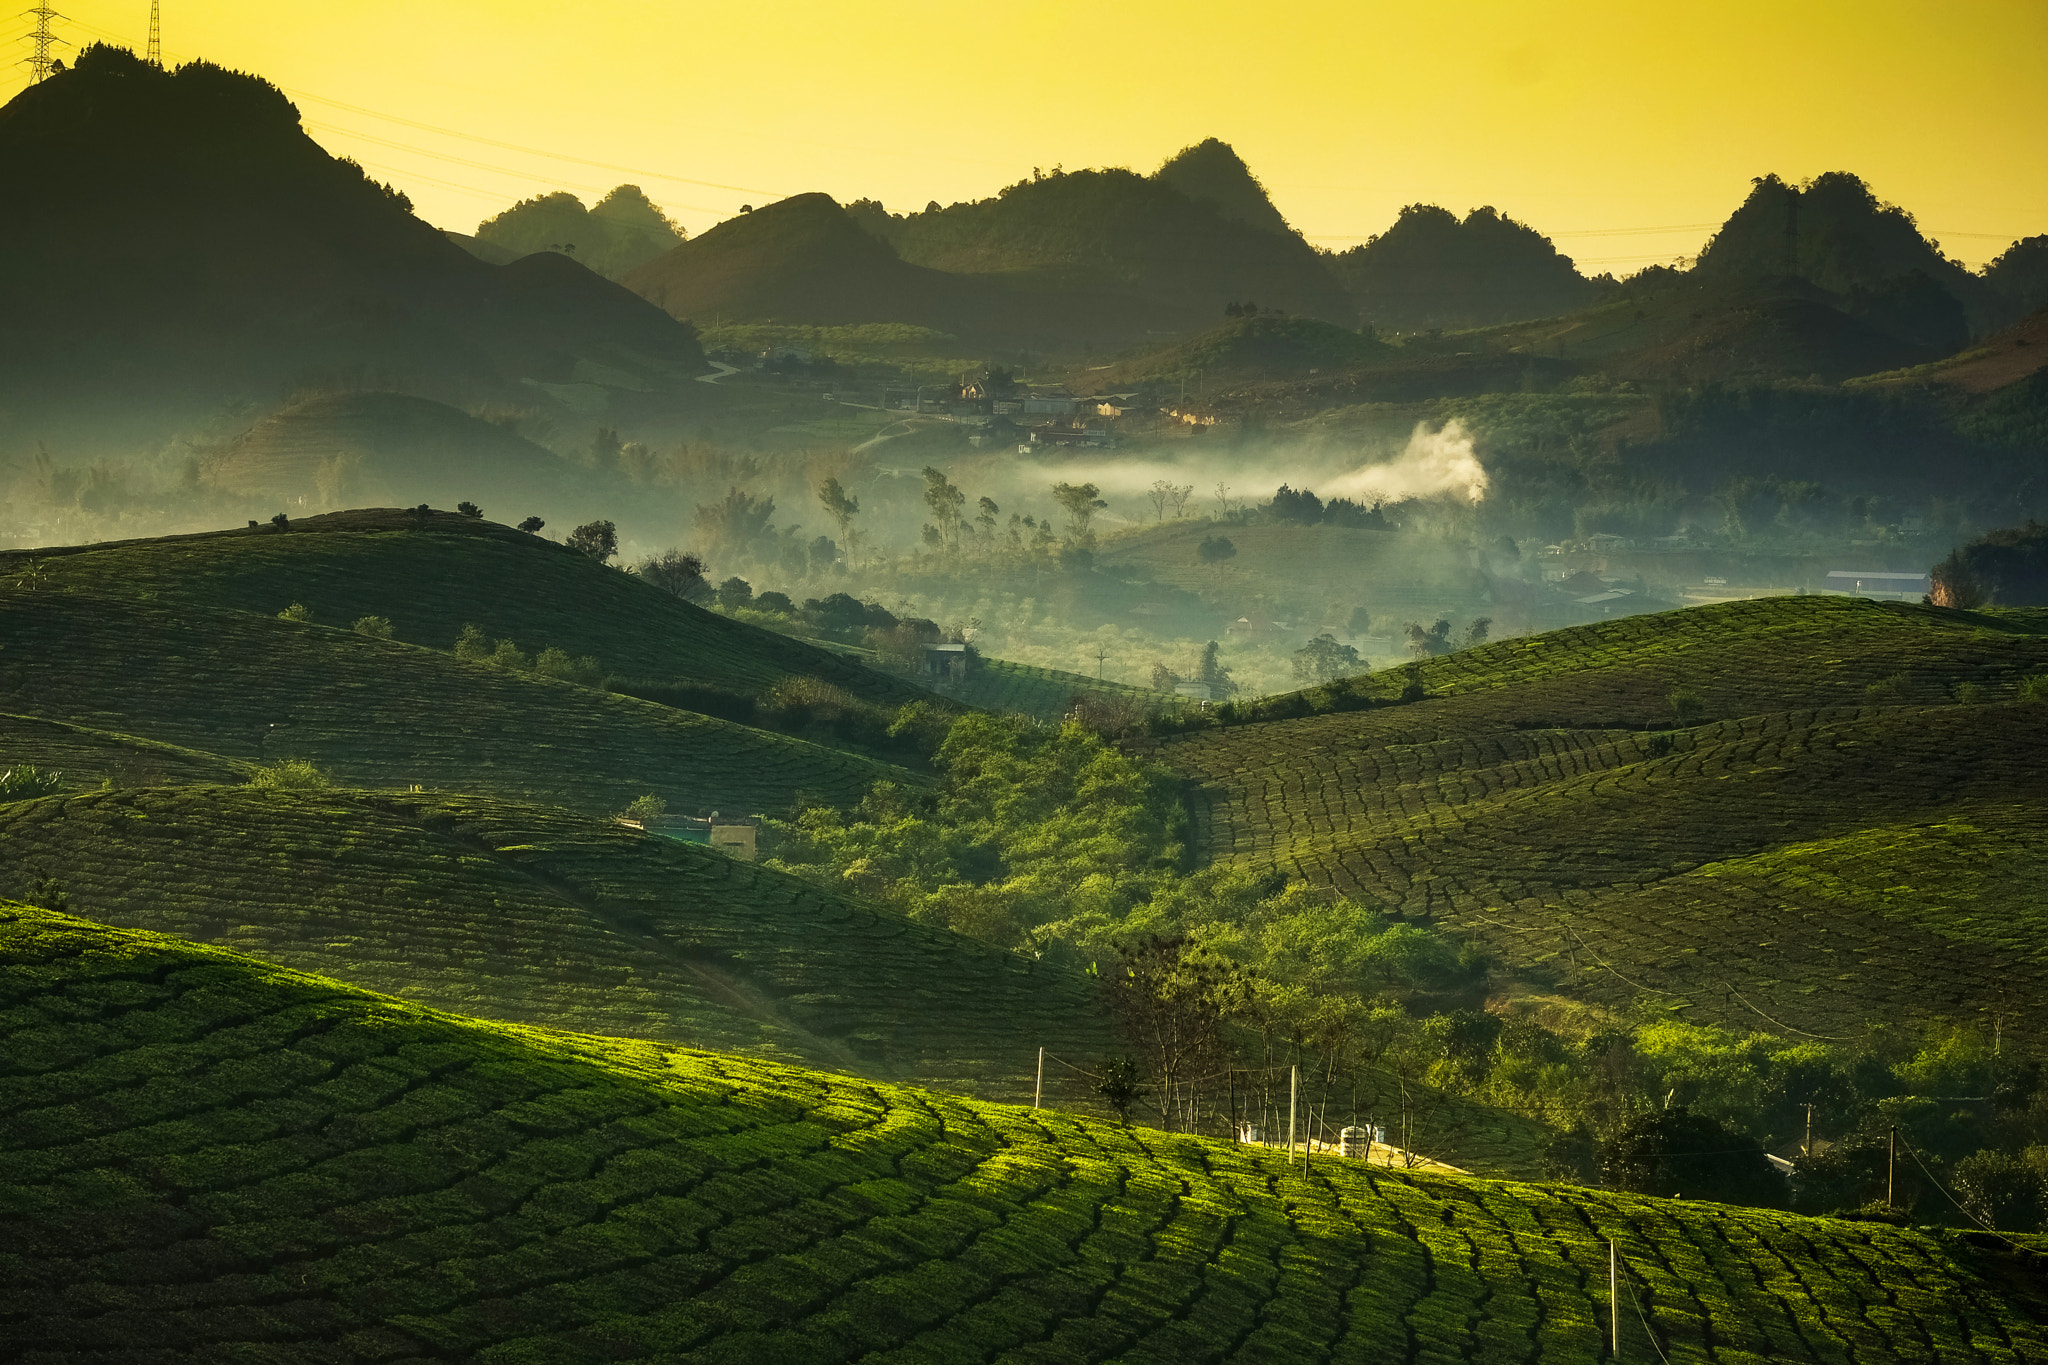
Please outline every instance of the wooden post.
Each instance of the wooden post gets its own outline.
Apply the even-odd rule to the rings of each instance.
[[[1610,1306],[1611,1328],[1611,1354],[1616,1360],[1619,1356],[1620,1319],[1618,1296],[1618,1249],[1616,1243],[1610,1238]]]
[[[1897,1140],[1897,1129],[1895,1125],[1889,1128],[1888,1145],[1887,1195],[1887,1207],[1896,1209],[1895,1192],[1895,1183]]]
[[[1034,1091],[1034,1109],[1041,1108],[1044,1054],[1045,1049],[1041,1045],[1038,1050],[1037,1075]]]

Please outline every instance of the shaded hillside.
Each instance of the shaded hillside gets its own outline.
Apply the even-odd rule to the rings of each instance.
[[[497,1359],[1322,1361],[1589,1360],[1603,1350],[1610,1238],[1642,1311],[1629,1342],[1694,1361],[2025,1360],[2048,1355],[2048,1301],[2035,1255],[2004,1241],[1679,1201],[1361,1169],[1324,1156],[1303,1173],[1278,1152],[949,1097],[699,1052],[494,1025],[432,1013],[221,951],[11,906],[0,926],[0,1022],[18,1043],[0,1063],[0,1194],[12,1217],[0,1260],[9,1343],[27,1359],[122,1361],[239,1355]]]
[[[399,509],[367,509],[292,521],[287,532],[259,528],[56,550],[0,552],[0,577],[34,566],[49,587],[93,593],[146,593],[159,604],[242,611],[269,618],[295,602],[307,607],[316,623],[345,629],[362,616],[384,617],[400,641],[447,651],[465,625],[476,624],[494,639],[510,639],[529,655],[550,646],[595,659],[607,671],[654,681],[757,696],[792,678],[816,678],[878,705],[892,706],[925,695],[913,685],[821,648],[699,608],[558,544],[499,524],[443,512],[422,521]]]
[[[270,84],[199,62],[167,73],[115,48],[92,47],[71,70],[29,87],[0,109],[0,174],[37,192],[0,199],[0,293],[9,299],[10,325],[0,339],[0,394],[28,430],[61,419],[93,432],[161,438],[164,425],[238,397],[268,398],[290,383],[367,375],[489,393],[528,379],[568,382],[580,360],[594,360],[646,383],[669,383],[705,368],[692,333],[560,255],[489,267],[410,214],[403,197],[369,180],[357,165],[332,158],[303,132],[296,109]]]
[[[1196,372],[1221,383],[1234,376],[1302,376],[1315,369],[1335,370],[1406,359],[1398,349],[1346,328],[1314,318],[1262,314],[1230,319],[1172,347],[1115,366],[1106,382],[1158,381]]]
[[[525,507],[546,507],[558,517],[593,512],[600,502],[594,490],[581,489],[582,473],[549,451],[505,429],[433,400],[395,393],[340,392],[300,398],[259,421],[252,429],[202,458],[206,485],[245,499],[268,499],[280,507],[412,506],[424,503],[451,507],[464,500],[513,501]]]
[[[8,666],[0,676],[0,709],[169,743],[248,763],[304,757],[347,785],[492,793],[600,815],[619,811],[640,794],[653,793],[678,812],[774,813],[786,810],[800,794],[848,805],[880,779],[917,782],[903,770],[809,742],[525,672],[338,629],[149,598],[97,596],[76,589],[0,597],[0,637],[8,642]]]
[[[1600,287],[1580,275],[1573,263],[1537,231],[1488,207],[1473,209],[1462,221],[1444,208],[1420,204],[1403,207],[1395,224],[1380,236],[1329,257],[1329,270],[1351,294],[1364,321],[1381,331],[1408,332],[1476,327],[1567,313],[1594,302]]]
[[[1196,784],[1197,844],[1213,855],[1269,864],[1480,937],[1513,966],[1615,1005],[1647,988],[1691,1000],[1695,1017],[1760,1028],[1759,1011],[1796,1029],[1839,1037],[1895,1015],[1971,1016],[1982,980],[2008,980],[2032,1002],[2048,1001],[2039,894],[2048,866],[2048,730],[2040,704],[2013,702],[2020,679],[2048,672],[2048,635],[2000,620],[1836,598],[1779,599],[1639,617],[1471,649],[1422,666],[1426,700],[1347,711],[1334,691],[1230,709],[1294,718],[1207,730],[1163,743],[1160,755]],[[1366,682],[1367,693],[1388,699],[1409,679],[1396,673]],[[1970,868],[1994,850],[2003,873],[1996,887]],[[1691,692],[1699,712],[1676,715],[1673,689]]]
[[[1983,277],[2004,317],[2015,319],[2048,307],[2048,233],[2018,240],[1985,267]]]
[[[221,758],[214,754],[112,731],[29,715],[0,713],[0,772],[17,765],[32,765],[54,775],[61,791],[183,783],[239,783],[247,780],[253,769],[249,763]]]
[[[113,791],[0,806],[0,895],[31,895],[44,876],[58,879],[75,911],[102,922],[210,942],[423,1004],[506,1021],[756,1054],[1028,1103],[1036,1048],[1091,1061],[1114,1047],[1087,976],[1015,956],[698,846],[548,809],[484,799],[206,786]]]
[[[625,284],[675,317],[711,321],[762,320],[827,325],[866,322],[900,322],[952,331],[972,303],[968,288],[943,274],[904,263],[886,243],[866,233],[829,195],[808,192],[735,216],[626,275]]]
[[[682,243],[684,233],[635,185],[619,185],[587,210],[578,197],[563,190],[523,201],[479,224],[474,239],[479,244],[517,257],[541,251],[559,251],[608,279],[618,280],[637,267]]]

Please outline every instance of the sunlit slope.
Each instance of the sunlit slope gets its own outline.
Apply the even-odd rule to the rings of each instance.
[[[1004,1098],[1029,1098],[1036,1047],[1092,1061],[1113,1046],[1086,976],[1007,954],[707,849],[552,810],[487,799],[186,787],[89,793],[0,806],[0,891],[24,895],[41,875],[57,878],[74,911],[104,922],[210,942],[440,1008],[515,1022],[770,1055]]]
[[[307,757],[350,786],[425,786],[534,799],[595,814],[616,811],[642,793],[656,793],[678,810],[720,809],[728,813],[781,811],[801,791],[841,804],[855,799],[880,777],[916,781],[900,770],[812,743],[622,696],[335,629],[151,599],[48,590],[0,596],[0,637],[7,641],[7,665],[0,673],[0,711],[31,714],[250,761]]]
[[[1147,708],[1158,704],[1161,694],[1124,684],[1061,670],[992,658],[982,660],[976,670],[963,682],[949,686],[946,695],[964,704],[995,711],[1020,713],[1045,721],[1054,721],[1071,711],[1075,698],[1084,695],[1111,702],[1126,701]]]
[[[1198,846],[1216,856],[1280,866],[1320,883],[1478,935],[1511,965],[1554,970],[1570,988],[1621,1003],[1646,987],[1693,999],[1700,1016],[1757,1026],[1760,1012],[1798,1029],[1836,1034],[1903,1013],[1975,1014],[1988,981],[2004,982],[2020,1013],[2048,1013],[2048,913],[2038,892],[2048,878],[2048,707],[2021,703],[1778,711],[1661,734],[1617,729],[1520,728],[1484,718],[1486,702],[1515,700],[1509,691],[1211,731],[1164,746],[1167,759],[1200,784],[1193,797]]]
[[[0,910],[0,1199],[10,1231],[0,1248],[0,1327],[15,1358],[40,1361],[260,1358],[533,1360],[1507,1361],[1603,1359],[1608,1237],[1625,1257],[1661,1352],[1681,1360],[2037,1361],[2048,1357],[2048,1294],[2019,1253],[1928,1232],[1534,1186],[1361,1171],[1324,1158],[1303,1175],[1278,1154],[692,1051],[492,1025],[431,1012],[216,950],[13,905]],[[1643,1326],[1626,1323],[1625,1347],[1647,1356]]]
[[[596,659],[609,672],[759,695],[792,676],[822,678],[868,700],[894,705],[921,695],[911,685],[814,646],[700,609],[558,544],[497,525],[442,512],[421,525],[409,511],[371,509],[304,519],[282,534],[270,528],[64,550],[0,552],[0,578],[23,572],[32,560],[50,588],[148,596],[158,602],[274,615],[297,601],[310,609],[314,622],[346,628],[363,615],[387,618],[399,641],[449,650],[464,624],[476,624],[494,639],[510,638],[529,655],[549,646]],[[487,508],[514,519],[523,508]]]

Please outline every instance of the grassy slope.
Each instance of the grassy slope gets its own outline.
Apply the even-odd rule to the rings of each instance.
[[[1131,699],[1146,705],[1156,705],[1160,694],[1112,681],[1102,681],[1080,674],[1001,659],[984,659],[966,682],[949,687],[944,694],[967,705],[1002,712],[1015,712],[1050,722],[1070,712],[1075,695],[1086,694],[1110,700]]]
[[[1904,673],[1907,699],[1937,703],[1960,680],[2003,684],[2048,662],[2048,640],[1872,604],[1795,598],[1615,622],[1466,652],[1426,665],[1425,678],[1449,695],[1409,705],[1215,729],[1166,742],[1161,755],[1196,782],[1197,845],[1213,855],[1286,866],[1311,879],[1478,934],[1515,966],[1548,966],[1577,990],[1618,1003],[1645,986],[1691,998],[1700,1017],[1753,1027],[1761,1011],[1798,1029],[1837,1035],[1901,1011],[1975,1014],[1986,981],[2003,981],[2022,1009],[2048,1014],[2048,924],[2035,893],[2048,873],[2048,714],[2036,706],[1852,705],[1869,681]],[[1638,726],[1666,724],[1672,683],[1696,685],[1713,713],[1741,716],[1676,732],[1662,757]],[[2002,875],[1986,878],[1982,858],[1996,856]]]
[[[2048,1295],[2038,1254],[1922,1231],[1546,1187],[1362,1170],[1325,1158],[1304,1175],[1275,1153],[689,1051],[460,1020],[153,934],[114,930],[26,907],[0,908],[0,1018],[12,1043],[0,1065],[1,1334],[24,1362],[258,1358],[539,1360],[1598,1361],[1609,1237],[1627,1259],[1664,1355],[1690,1361],[2048,1360]],[[1646,1356],[1642,1326],[1628,1322],[1627,1349]]]
[[[1002,1098],[1028,1097],[1035,1046],[1091,1060],[1112,1047],[1085,976],[1018,958],[708,850],[555,811],[487,799],[188,787],[105,792],[0,806],[0,892],[23,893],[38,873],[57,876],[78,912],[108,923],[211,942],[433,1006],[496,1019],[770,1055]]]
[[[677,810],[771,811],[786,807],[799,791],[847,803],[884,775],[914,782],[904,771],[803,741],[628,698],[335,629],[151,600],[48,590],[0,597],[0,635],[9,641],[8,668],[0,677],[0,711],[28,713],[198,749],[237,761],[307,756],[349,785],[483,791],[598,813],[616,811],[642,792],[658,793]]]
[[[447,514],[436,515],[422,531],[409,513],[368,511],[305,519],[281,536],[269,528],[66,550],[0,552],[0,579],[20,571],[34,558],[51,587],[144,597],[164,604],[233,609],[271,616],[296,601],[309,607],[316,622],[344,628],[366,614],[389,618],[399,640],[448,650],[463,625],[475,622],[495,638],[513,638],[529,655],[548,645],[595,658],[611,672],[759,694],[786,677],[820,677],[868,700],[894,706],[919,694],[907,684],[805,643],[694,607],[557,544],[491,524]]]

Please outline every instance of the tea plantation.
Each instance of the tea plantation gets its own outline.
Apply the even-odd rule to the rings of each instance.
[[[1478,936],[1507,962],[1614,1004],[1653,990],[1689,1000],[1700,1020],[1841,1036],[1902,1013],[1979,1018],[1995,982],[2014,1016],[2048,1024],[2048,833],[2048,708],[2032,703],[1957,704],[1953,688],[1974,681],[1996,700],[2048,665],[2048,637],[1843,598],[1736,604],[1780,652],[1749,658],[1711,629],[1698,649],[1682,616],[1664,622],[1679,638],[1662,657],[1637,635],[1623,664],[1573,669],[1569,637],[1595,656],[1602,628],[1507,644],[1468,666],[1440,660],[1433,678],[1451,693],[1407,704],[1208,729],[1162,742],[1159,755],[1191,779],[1198,846],[1211,855],[1271,865]],[[1666,692],[1674,679],[1695,687],[1729,719],[1671,729]],[[1817,620],[1852,623],[1817,657],[1809,628]],[[1844,705],[1799,706],[1785,679],[1814,678],[1804,695]]]
[[[168,606],[230,609],[270,617],[296,602],[307,607],[316,623],[345,628],[364,615],[386,618],[400,641],[448,650],[465,624],[476,624],[494,639],[509,638],[529,655],[549,646],[593,658],[615,673],[757,695],[789,677],[819,678],[866,700],[893,707],[921,695],[913,686],[823,649],[708,612],[558,544],[499,525],[444,512],[419,521],[409,510],[369,509],[302,519],[282,533],[269,527],[56,550],[0,551],[0,579],[35,575],[39,588],[131,596]]]
[[[196,750],[41,717],[0,713],[0,770],[22,763],[61,774],[63,789],[109,785],[131,786],[181,782],[233,783],[246,780],[251,766]]]
[[[599,813],[616,812],[640,794],[655,793],[677,811],[777,812],[802,794],[849,803],[880,778],[918,782],[901,769],[816,744],[652,703],[334,628],[132,597],[40,590],[0,597],[0,633],[8,642],[7,668],[0,675],[0,709],[183,746],[246,763],[305,757],[349,785],[485,791]]]
[[[1131,704],[1142,711],[1156,706],[1162,697],[1156,692],[1074,673],[999,659],[985,659],[964,682],[950,686],[944,694],[964,704],[987,710],[1024,714],[1043,721],[1056,721],[1070,712],[1077,695]]]
[[[19,1362],[218,1360],[1138,1361],[1593,1362],[1607,1359],[1609,1238],[1626,1264],[1621,1358],[1705,1362],[2048,1361],[2048,1287],[2041,1241],[1810,1219],[1749,1209],[1371,1169],[1320,1157],[1305,1171],[1282,1154],[706,1053],[455,1018],[179,940],[13,905],[0,907],[0,1285],[0,1339]]]
[[[701,847],[553,810],[482,798],[208,787],[104,791],[0,806],[0,894],[22,895],[54,876],[80,915],[218,944],[426,1004],[496,1019],[757,1053],[999,1098],[1030,1098],[1037,1046],[1091,1062],[1113,1048],[1087,976],[1008,954]]]

